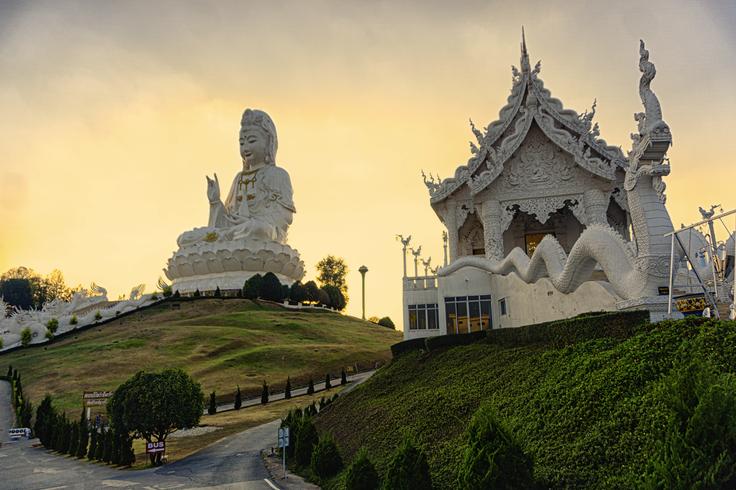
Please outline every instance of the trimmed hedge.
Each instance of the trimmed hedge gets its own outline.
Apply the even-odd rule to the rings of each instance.
[[[474,332],[467,334],[455,334],[405,340],[391,346],[393,358],[408,352],[420,350],[432,351],[444,348],[469,345],[481,341],[507,347],[516,347],[537,344],[541,344],[562,347],[584,341],[602,338],[611,338],[626,339],[647,329],[649,324],[649,312],[645,310],[619,312],[588,312],[572,318],[540,323],[521,327],[503,328]]]

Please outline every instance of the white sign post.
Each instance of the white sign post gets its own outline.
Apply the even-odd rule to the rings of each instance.
[[[286,477],[286,449],[289,445],[289,427],[278,428],[278,447],[282,449],[284,480]]]

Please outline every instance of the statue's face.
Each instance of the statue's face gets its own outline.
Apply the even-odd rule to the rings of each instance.
[[[243,161],[249,169],[255,169],[265,165],[266,161],[267,148],[268,144],[268,135],[261,129],[256,127],[250,126],[241,129],[239,142],[240,146],[240,153]]]

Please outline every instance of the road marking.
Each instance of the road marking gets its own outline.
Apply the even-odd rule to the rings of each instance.
[[[129,481],[121,480],[102,480],[101,482],[103,486],[108,487],[126,487],[138,485],[138,483]]]
[[[275,490],[280,490],[279,487],[275,486],[269,479],[264,479],[264,480],[269,486]]]

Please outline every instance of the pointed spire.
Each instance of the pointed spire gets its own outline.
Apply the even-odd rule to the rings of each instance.
[[[529,57],[526,45],[524,28],[522,24],[522,31],[521,54],[521,61],[520,59],[521,68],[523,73],[529,73],[531,68],[530,67]]]

